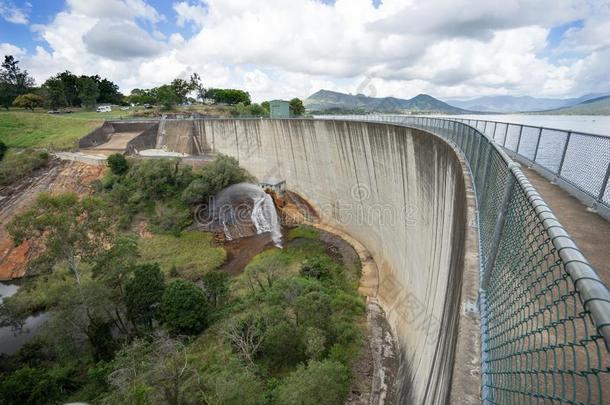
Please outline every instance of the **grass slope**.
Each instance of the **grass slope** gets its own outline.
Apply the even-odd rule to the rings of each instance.
[[[99,125],[105,120],[125,116],[125,112],[119,110],[108,113],[82,112],[60,115],[51,115],[41,111],[32,112],[20,110],[0,111],[0,139],[10,147],[24,148],[29,147],[42,147],[55,150],[60,149],[69,149],[73,147],[76,140],[80,138]]]
[[[209,233],[194,231],[182,232],[180,238],[167,234],[157,234],[150,238],[141,239],[138,244],[142,262],[158,262],[165,273],[169,275],[171,268],[175,266],[179,276],[193,280],[199,279],[203,274],[220,266],[226,260],[226,251],[220,247],[214,247],[212,243],[213,236]]]

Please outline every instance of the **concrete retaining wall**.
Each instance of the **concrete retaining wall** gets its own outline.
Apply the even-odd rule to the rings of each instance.
[[[108,142],[113,133],[130,132],[144,132],[154,127],[158,127],[158,121],[123,122],[111,121],[106,121],[102,126],[92,131],[78,141],[78,148],[89,148],[98,146],[104,143]]]
[[[238,158],[241,165],[258,178],[271,176],[285,179],[289,188],[301,194],[321,213],[324,221],[358,239],[372,254],[378,266],[377,297],[381,302],[401,344],[400,398],[398,403],[437,404],[449,402],[453,365],[460,315],[466,221],[466,194],[462,167],[453,149],[441,139],[423,131],[393,125],[355,122],[303,120],[202,120],[197,122],[199,141],[208,145],[214,150]],[[473,376],[471,382],[478,385],[478,377]]]
[[[135,138],[128,142],[126,149],[126,154],[134,154],[138,151],[155,148],[158,134],[158,129],[159,125],[155,123]]]

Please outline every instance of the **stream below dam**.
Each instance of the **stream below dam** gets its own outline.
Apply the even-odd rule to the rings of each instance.
[[[15,353],[25,344],[40,333],[41,327],[50,317],[50,313],[41,312],[27,317],[22,325],[6,325],[0,326],[0,354],[5,354],[10,355]],[[5,298],[13,295],[19,290],[19,284],[15,282],[0,282],[0,306]]]

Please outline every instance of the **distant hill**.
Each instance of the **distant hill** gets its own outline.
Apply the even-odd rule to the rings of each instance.
[[[610,96],[605,96],[585,101],[573,106],[540,112],[546,114],[554,114],[577,115],[610,115]]]
[[[606,93],[595,93],[586,95],[576,98],[559,99],[549,98],[539,98],[527,96],[522,96],[518,97],[512,96],[487,96],[466,100],[452,100],[446,102],[449,104],[459,108],[482,112],[497,112],[501,113],[518,112],[525,112],[544,111],[568,107],[579,104],[583,102],[601,97],[610,95]]]
[[[304,105],[309,112],[313,112],[318,111],[322,112],[330,110],[335,111],[389,112],[432,112],[452,114],[462,114],[470,112],[459,108],[455,107],[428,95],[421,94],[409,100],[392,97],[379,98],[371,97],[360,94],[354,95],[325,90],[321,90],[304,99]]]

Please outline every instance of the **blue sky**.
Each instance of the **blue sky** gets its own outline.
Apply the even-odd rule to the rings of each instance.
[[[257,0],[73,0],[59,1],[37,0],[0,0],[0,54],[14,54],[40,83],[51,75],[67,69],[79,74],[99,74],[117,82],[126,93],[133,88],[153,86],[198,72],[209,86],[245,87],[257,99],[297,96],[304,97],[321,88],[354,93],[365,81],[367,91],[379,96],[411,97],[420,93],[428,93],[441,98],[464,98],[479,95],[505,94],[562,97],[610,90],[610,81],[606,61],[610,59],[610,3],[603,0],[425,0]]]

